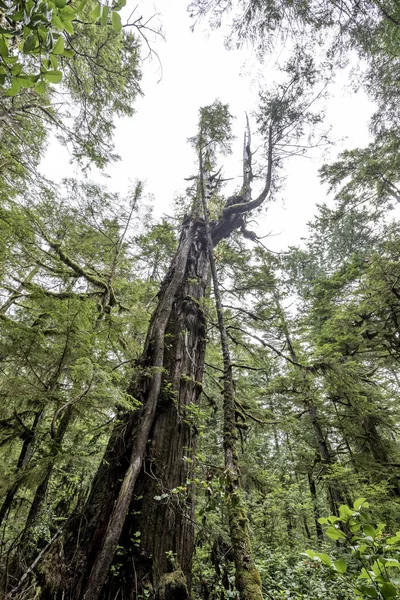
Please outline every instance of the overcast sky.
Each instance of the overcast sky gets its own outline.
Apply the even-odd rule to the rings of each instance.
[[[153,36],[151,43],[162,63],[162,73],[156,59],[144,61],[142,88],[145,95],[136,101],[136,113],[132,118],[120,120],[117,124],[115,142],[121,161],[108,169],[109,179],[105,181],[111,190],[126,193],[130,183],[137,178],[146,181],[146,191],[154,195],[155,214],[172,214],[171,204],[175,194],[185,188],[184,178],[195,173],[195,157],[186,139],[196,133],[199,107],[212,103],[217,98],[230,105],[231,114],[235,115],[234,127],[237,138],[236,149],[224,168],[225,176],[236,178],[232,185],[240,185],[242,139],[246,113],[255,108],[259,80],[272,81],[276,73],[276,57],[268,58],[263,65],[258,63],[250,48],[230,51],[225,48],[223,31],[209,31],[205,22],[191,31],[192,23],[186,10],[187,0],[142,0],[138,5],[137,13],[146,17],[159,13],[151,23],[161,23],[166,40]],[[315,212],[315,204],[326,200],[326,190],[320,186],[316,172],[322,161],[321,152],[314,153],[314,158],[298,158],[287,164],[287,182],[281,194],[282,201],[268,206],[266,215],[261,220],[260,225],[264,234],[272,231],[275,235],[265,243],[274,250],[283,250],[289,245],[296,244],[306,233],[306,224]],[[341,148],[361,146],[368,143],[368,119],[372,109],[362,92],[355,93],[350,90],[348,74],[339,74],[329,104],[328,121],[332,126],[332,138],[339,141],[332,156]],[[44,173],[53,179],[77,175],[77,170],[69,164],[68,153],[57,144],[52,144],[43,164]],[[128,0],[128,7],[138,4]]]

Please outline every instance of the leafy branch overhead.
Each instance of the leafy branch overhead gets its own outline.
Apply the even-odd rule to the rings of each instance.
[[[45,93],[46,83],[56,84],[61,82],[63,75],[61,69],[65,61],[73,59],[75,53],[72,42],[78,25],[109,27],[117,34],[122,30],[121,16],[118,11],[126,4],[126,0],[119,0],[110,7],[91,0],[76,0],[67,3],[66,0],[9,0],[0,0],[0,86],[4,88],[6,96],[16,96],[22,88],[33,88],[40,94]]]

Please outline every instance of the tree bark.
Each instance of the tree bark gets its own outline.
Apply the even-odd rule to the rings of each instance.
[[[124,598],[134,598],[145,591],[153,597],[161,600],[187,598],[190,592],[192,558],[194,546],[194,512],[192,476],[197,434],[197,413],[202,385],[206,339],[206,326],[204,310],[204,300],[207,290],[209,274],[204,226],[203,220],[195,219],[192,223],[192,240],[186,260],[186,269],[174,300],[165,335],[164,375],[142,468],[136,483],[130,509],[122,533],[120,544],[124,549],[124,556],[115,558],[114,563],[116,576],[110,577],[103,596],[108,597],[122,591]]]
[[[320,516],[318,508],[318,504],[316,487],[314,478],[313,477],[312,471],[308,471],[307,474],[309,486],[310,493],[312,500],[314,520],[316,531],[317,538],[319,542],[323,542],[323,531],[321,525],[319,521]]]
[[[102,461],[94,480],[89,497],[82,512],[72,518],[64,536],[62,561],[54,557],[59,566],[41,574],[42,599],[95,600],[118,593],[126,600],[137,598],[144,591],[157,600],[189,597],[194,528],[193,516],[192,485],[185,485],[192,472],[192,458],[196,441],[196,414],[201,388],[205,348],[205,314],[202,306],[209,278],[207,244],[203,219],[187,216],[183,222],[179,246],[158,294],[158,304],[151,319],[142,356],[137,362],[134,378],[127,392],[143,405],[135,413],[119,414]],[[241,213],[211,224],[214,244],[243,224]],[[168,494],[159,501],[153,497]],[[135,535],[140,530],[140,540]]]

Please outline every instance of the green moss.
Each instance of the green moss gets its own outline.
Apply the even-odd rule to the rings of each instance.
[[[185,600],[189,597],[186,579],[182,570],[178,568],[174,571],[163,575],[157,590],[157,597],[161,600]]]
[[[241,600],[263,600],[261,581],[259,573],[253,561],[250,540],[248,532],[248,522],[245,509],[242,504],[242,501],[239,493],[234,493],[230,495],[229,515],[230,531],[236,570],[236,586],[239,592]]]

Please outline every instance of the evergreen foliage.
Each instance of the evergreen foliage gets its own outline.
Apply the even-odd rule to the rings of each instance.
[[[400,598],[400,449],[399,445],[400,283],[400,230],[391,210],[400,199],[398,114],[399,8],[392,0],[336,2],[193,0],[190,11],[197,16],[210,15],[215,26],[233,9],[233,40],[250,41],[265,53],[277,34],[295,34],[294,55],[281,67],[281,81],[260,92],[255,120],[261,142],[258,165],[253,164],[250,120],[244,136],[242,186],[226,199],[220,160],[232,151],[229,106],[218,101],[200,109],[199,130],[190,140],[200,167],[188,192],[179,228],[168,216],[155,220],[138,181],[125,199],[85,177],[66,180],[57,188],[39,175],[39,165],[53,131],[68,144],[84,175],[91,164],[101,168],[116,158],[112,140],[115,117],[132,115],[141,75],[138,36],[140,21],[123,28],[120,13],[124,3],[0,0],[0,464],[0,593],[8,600],[121,600],[216,599],[347,600]],[[248,227],[248,217],[280,189],[286,159],[321,141],[317,128],[323,121],[326,86],[331,80],[333,66],[354,48],[365,63],[361,81],[378,106],[371,123],[372,141],[366,148],[348,149],[319,173],[334,200],[319,205],[304,243],[281,254],[271,253]],[[325,48],[327,63],[317,65],[309,48]],[[252,187],[256,179],[263,181],[263,190],[253,200]],[[209,290],[211,264],[213,292]]]

